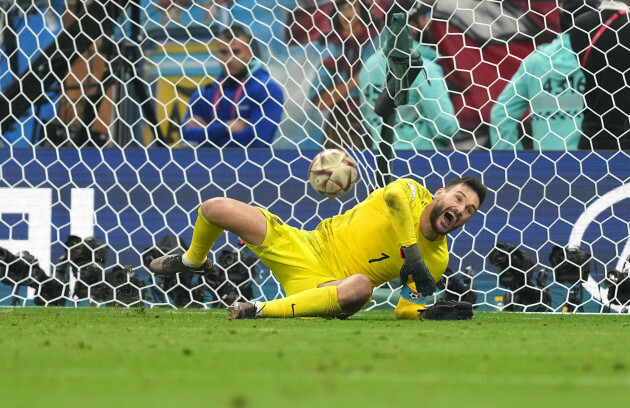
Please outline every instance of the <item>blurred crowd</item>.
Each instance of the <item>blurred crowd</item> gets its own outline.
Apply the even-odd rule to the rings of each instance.
[[[48,85],[45,96],[23,111],[9,110],[21,116],[2,128],[2,143],[13,146],[48,145],[129,145],[258,148],[279,147],[337,147],[360,150],[375,149],[384,127],[393,128],[395,150],[490,149],[513,150],[627,150],[630,145],[630,41],[629,0],[553,0],[536,2],[468,0],[110,0],[118,10],[112,30],[102,32],[110,38],[108,54],[100,39],[77,53],[85,56],[56,78],[66,78]],[[55,44],[55,38],[87,12],[91,2],[57,1],[2,2],[2,52],[0,56],[0,92],[5,93],[31,69],[41,51]],[[398,107],[394,123],[384,123],[373,107],[391,75],[384,50],[393,13],[404,13],[413,43],[411,54],[422,56],[423,70],[409,86],[408,103]],[[162,72],[164,61],[180,61],[179,75],[193,80],[187,91],[176,81],[174,99],[184,99],[185,113],[174,112],[172,103],[155,97],[158,82],[146,76],[149,52],[162,56],[155,77],[176,76]],[[201,74],[190,74],[182,60],[192,58],[207,66]],[[118,54],[131,61],[125,68],[112,64]],[[143,123],[155,131],[147,140],[139,123]],[[144,99],[154,101],[152,115]],[[125,138],[119,124],[127,125]],[[125,44],[141,45],[138,50]],[[167,104],[166,115],[160,113]]]

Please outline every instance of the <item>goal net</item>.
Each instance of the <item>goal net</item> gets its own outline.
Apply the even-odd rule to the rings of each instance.
[[[587,82],[560,22],[573,23],[582,10],[561,10],[557,0],[458,0],[398,1],[410,18],[402,27],[385,0],[49,0],[1,1],[0,6],[0,220],[0,305],[224,307],[236,299],[274,299],[284,295],[272,273],[233,235],[225,232],[209,255],[216,264],[212,275],[160,278],[147,271],[148,262],[164,253],[183,252],[188,247],[200,203],[212,197],[229,197],[266,208],[294,227],[313,229],[322,219],[347,211],[390,178],[413,177],[433,192],[458,175],[479,176],[491,191],[488,199],[467,225],[449,236],[450,263],[434,297],[470,300],[481,310],[568,312],[627,312],[630,299],[630,205],[630,160],[626,150],[578,150]],[[308,166],[319,150],[335,147],[347,151],[357,162],[360,176],[352,192],[335,199],[318,195],[308,183]],[[396,110],[383,120],[373,108],[388,79],[396,77],[394,64],[403,65],[402,93]],[[401,293],[397,279],[376,289],[367,309],[395,307]],[[422,56],[423,68],[415,79],[405,82],[409,57]],[[238,56],[224,66],[228,54]],[[236,45],[232,39],[252,38]]]

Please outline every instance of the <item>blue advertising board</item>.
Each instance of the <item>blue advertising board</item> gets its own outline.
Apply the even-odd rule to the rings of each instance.
[[[190,150],[0,149],[0,216],[0,245],[12,250],[27,249],[37,257],[45,271],[52,271],[57,258],[64,254],[63,241],[74,231],[91,231],[110,247],[108,264],[130,265],[134,271],[143,271],[141,253],[170,231],[190,242],[199,204],[210,197],[227,196],[270,209],[290,224],[302,228],[314,228],[320,220],[346,210],[365,198],[374,187],[374,160],[370,154],[354,154],[361,166],[360,178],[354,191],[341,199],[328,199],[316,193],[307,182],[307,168],[317,151],[221,150]],[[466,152],[399,152],[392,165],[395,177],[413,176],[434,192],[455,175],[470,174],[481,177],[491,191],[479,214],[450,238],[452,255],[449,267],[457,272],[470,265],[478,272],[475,281],[479,302],[492,303],[497,284],[497,269],[486,260],[489,253],[498,242],[510,243],[528,251],[541,266],[549,266],[548,256],[554,245],[567,246],[572,238],[595,257],[591,272],[594,282],[602,281],[605,270],[622,266],[622,258],[629,256],[630,184],[630,159],[626,153],[555,153],[470,151]],[[0,297],[5,305],[12,288],[0,283]],[[86,205],[88,217],[76,217],[77,212],[85,214]],[[82,197],[92,197],[87,203],[79,202]]]

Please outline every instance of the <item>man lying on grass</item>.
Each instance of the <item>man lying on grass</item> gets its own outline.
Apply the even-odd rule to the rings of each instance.
[[[287,297],[265,302],[236,302],[228,308],[230,318],[237,319],[319,316],[345,318],[359,311],[371,299],[373,288],[400,276],[403,285],[414,295],[413,302],[401,297],[395,311],[397,318],[416,319],[472,319],[472,305],[467,302],[440,302],[425,310],[422,299],[434,293],[438,281],[448,265],[449,255],[446,235],[464,225],[476,213],[486,197],[487,189],[476,177],[466,176],[451,181],[432,196],[428,189],[412,179],[400,179],[372,192],[365,200],[343,214],[325,219],[312,231],[301,230],[290,226],[267,210],[228,198],[211,198],[200,205],[190,248],[185,254],[163,256],[150,263],[151,272],[161,276],[172,276],[180,272],[207,273],[213,265],[206,255],[225,230],[238,235],[272,272],[285,290]]]

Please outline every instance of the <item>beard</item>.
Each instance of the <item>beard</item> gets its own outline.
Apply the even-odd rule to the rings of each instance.
[[[459,227],[457,221],[458,220],[454,220],[450,226],[446,227],[442,227],[439,221],[441,216],[446,212],[446,208],[443,204],[438,202],[434,206],[430,214],[430,222],[432,227],[434,231],[440,235],[445,235]]]

